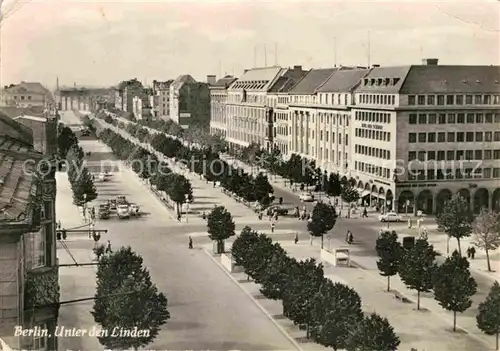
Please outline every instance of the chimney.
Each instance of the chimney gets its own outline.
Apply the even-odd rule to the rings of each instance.
[[[207,81],[208,85],[215,85],[216,81],[216,75],[207,75]]]
[[[302,66],[300,65],[294,65],[293,70],[296,71],[302,71]]]
[[[439,59],[435,58],[425,58],[423,59],[422,60],[422,65],[438,65],[438,63]]]
[[[372,68],[376,68],[380,67],[380,64],[372,64]]]

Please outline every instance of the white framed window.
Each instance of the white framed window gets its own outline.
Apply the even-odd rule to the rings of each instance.
[[[40,332],[36,334],[40,334],[38,335],[33,335],[32,338],[32,343],[30,349],[30,350],[45,351],[47,348],[48,331],[47,326],[46,324],[43,324],[36,327]]]

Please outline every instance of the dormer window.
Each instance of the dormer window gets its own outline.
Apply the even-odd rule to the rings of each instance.
[[[388,86],[389,84],[390,86],[391,79],[389,78],[385,78],[384,83],[384,85]]]
[[[365,86],[369,84],[369,79],[365,78],[364,80],[364,84]]]
[[[378,78],[377,83],[378,86],[382,86],[383,82],[383,79],[382,78]]]
[[[399,82],[400,78],[393,78],[393,85],[395,85]]]

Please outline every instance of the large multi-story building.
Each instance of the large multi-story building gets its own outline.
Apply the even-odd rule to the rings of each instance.
[[[227,136],[227,110],[228,88],[236,79],[235,77],[228,75],[218,80],[214,84],[210,84],[211,119],[210,122],[210,133],[216,135],[220,135],[226,138]]]
[[[58,122],[55,114],[51,115],[47,112],[45,116],[37,116],[23,115],[15,118],[15,120],[31,129],[33,134],[33,144],[34,150],[43,154],[48,157],[55,157],[57,154],[57,124]]]
[[[39,106],[46,108],[55,108],[55,103],[54,98],[49,90],[47,89],[41,84],[37,82],[22,82],[18,84],[11,84],[10,86],[6,86],[0,90],[0,106],[32,107]]]
[[[174,80],[160,81],[153,80],[153,92],[151,104],[153,111],[153,116],[160,118],[165,119],[169,117],[170,95],[170,86]]]
[[[150,104],[150,97],[153,93],[151,88],[145,88],[141,91],[137,91],[135,96],[132,99],[132,112],[136,120],[140,120],[147,119],[151,119],[153,115],[152,112],[152,108]]]
[[[267,136],[267,140],[272,148],[279,150],[280,154],[285,157],[288,153],[289,145],[288,141],[289,131],[288,121],[289,113],[289,106],[288,92],[305,76],[308,71],[302,69],[302,66],[295,66],[291,69],[287,69],[278,79],[268,91],[267,96],[268,106],[273,107],[273,113],[269,121],[268,120],[271,131]]]
[[[397,67],[377,67],[361,80],[359,87],[355,90],[355,100],[352,106],[352,127],[354,154],[350,162],[352,175],[368,200],[377,198],[380,204],[397,211],[436,213],[453,194],[458,193],[467,198],[476,213],[482,206],[500,211],[500,132],[498,126],[500,122],[500,68],[496,66],[440,66],[436,59],[427,59],[420,65]]]
[[[331,75],[335,72],[336,68],[329,68],[325,69],[311,69],[289,92],[289,113],[288,120],[290,133],[289,146],[289,152],[294,153],[306,158],[313,159],[316,154],[315,142],[316,138],[316,123],[318,122],[317,111],[320,106],[317,101],[317,89],[325,83]]]
[[[197,126],[208,129],[210,124],[210,94],[209,85],[204,82],[197,82],[191,75],[181,75],[170,85],[169,108],[169,112],[168,117],[183,128],[188,128],[192,126]]]
[[[143,94],[144,88],[141,82],[135,78],[127,81],[123,81],[113,90],[115,91],[114,95],[115,109],[132,114],[133,112],[133,98],[136,96],[140,96]]]
[[[56,192],[54,163],[49,159],[43,159],[43,154],[33,151],[33,137],[29,129],[6,116],[0,114],[0,345],[7,345],[10,349],[57,350],[57,338],[54,332],[57,325],[59,296],[58,270],[56,252],[55,199]],[[14,332],[17,325],[26,329],[36,327],[49,331],[47,335],[16,336]]]

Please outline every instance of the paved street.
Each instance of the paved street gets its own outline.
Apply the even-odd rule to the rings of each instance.
[[[120,167],[120,162],[112,162],[107,165],[114,168],[114,174],[110,182],[96,183],[101,200],[119,195],[125,195],[130,201],[138,203],[147,214],[141,218],[123,222],[113,218],[107,221],[97,221],[96,228],[109,229],[109,234],[103,235],[101,241],[111,240],[113,247],[129,245],[138,253],[144,257],[144,263],[151,273],[152,279],[169,299],[169,309],[171,317],[156,340],[147,347],[153,349],[205,349],[228,350],[294,350],[293,345],[240,288],[227,278],[225,274],[202,250],[187,250],[187,236],[191,233],[199,233],[205,228],[201,224],[179,223],[171,218],[171,214],[135,175],[125,167]],[[106,146],[94,140],[82,140],[81,145],[85,152],[90,151],[91,155],[87,160],[89,168],[93,170],[104,159],[113,159]],[[80,248],[84,244],[76,241],[67,245]],[[208,199],[208,206],[212,206],[218,199]],[[195,245],[201,238],[194,237]]]

